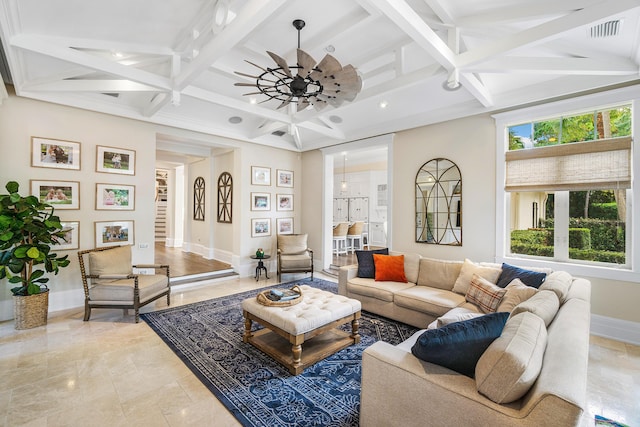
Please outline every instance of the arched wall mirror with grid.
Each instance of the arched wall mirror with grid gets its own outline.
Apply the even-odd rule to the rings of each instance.
[[[425,243],[458,246],[462,246],[462,182],[460,170],[454,162],[443,158],[435,158],[422,165],[416,176],[415,187],[416,204],[415,209],[416,242]]]

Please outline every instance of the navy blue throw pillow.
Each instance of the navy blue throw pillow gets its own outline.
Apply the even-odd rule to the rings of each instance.
[[[449,368],[474,379],[476,365],[478,360],[493,341],[500,336],[509,315],[509,312],[497,312],[463,321],[451,323],[440,328],[426,330],[418,339],[412,348],[413,355],[422,360]]]
[[[379,254],[388,255],[388,247],[383,249],[372,250],[366,251],[355,251],[356,256],[358,261],[358,271],[357,276],[361,278],[375,278],[375,267],[373,258],[373,254]]]
[[[517,278],[521,280],[526,285],[531,287],[538,288],[546,280],[546,273],[528,270],[504,263],[503,262],[501,275],[499,277],[496,285],[504,289],[513,280]]]

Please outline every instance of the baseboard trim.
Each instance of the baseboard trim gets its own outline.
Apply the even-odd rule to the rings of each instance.
[[[629,343],[636,345],[640,345],[640,323],[613,318],[600,315],[592,314],[591,317],[591,334]]]

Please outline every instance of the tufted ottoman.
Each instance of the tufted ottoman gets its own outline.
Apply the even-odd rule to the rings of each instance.
[[[298,375],[307,367],[353,344],[361,342],[358,331],[361,314],[361,303],[357,300],[308,286],[301,285],[302,301],[296,305],[285,307],[273,307],[261,305],[255,298],[245,299],[242,303],[245,326],[243,341],[250,343],[288,368],[291,374]],[[351,321],[352,334],[337,329],[337,327]],[[265,328],[252,332],[252,321],[260,323]]]

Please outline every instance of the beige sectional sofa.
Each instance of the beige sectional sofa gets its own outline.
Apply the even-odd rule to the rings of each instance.
[[[424,329],[397,346],[380,341],[367,348],[363,353],[360,425],[365,426],[504,426],[579,425],[586,406],[586,391],[590,314],[590,281],[572,277],[567,272],[548,272],[547,278],[533,296],[514,298],[509,285],[497,311],[510,311],[510,315],[501,336],[492,343],[477,363],[474,378],[420,359],[413,355],[411,349]],[[455,320],[455,316],[481,316],[484,310],[469,302],[464,292],[470,271],[486,276],[495,284],[495,271],[502,265],[431,259],[415,254],[403,254],[407,283],[378,281],[357,277],[358,265],[342,266],[339,273],[339,294],[360,300],[363,310],[382,315],[421,328],[436,327]]]

